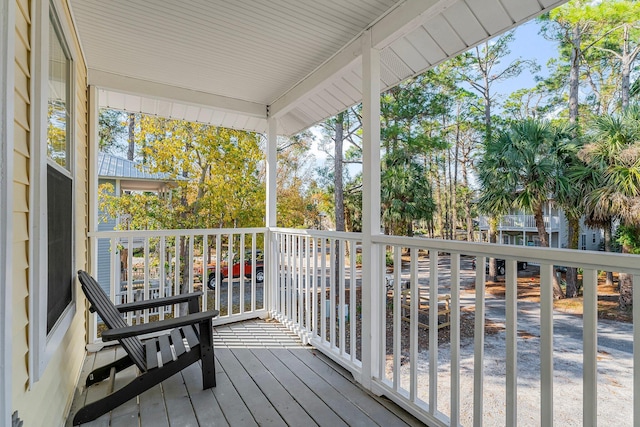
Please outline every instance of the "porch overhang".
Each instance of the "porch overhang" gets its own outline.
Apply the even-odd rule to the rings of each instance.
[[[387,89],[521,23],[562,4],[565,0],[366,0],[338,2],[297,1],[294,6],[284,1],[237,0],[232,3],[221,0],[177,3],[167,0],[142,4],[127,1],[69,0],[88,68],[88,84],[100,88],[100,106],[265,133],[268,129],[267,118],[277,117],[277,134],[293,135],[362,101],[362,37],[370,31],[372,47],[380,51],[380,89]]]

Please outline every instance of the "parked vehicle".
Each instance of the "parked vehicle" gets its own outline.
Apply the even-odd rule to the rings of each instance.
[[[244,257],[244,264],[241,269],[239,254],[234,257],[232,268],[232,274],[233,278],[238,278],[241,274],[247,278],[251,278],[253,275],[252,251],[246,251]],[[229,277],[229,267],[227,261],[220,264],[220,277],[216,280],[215,262],[212,263],[208,264],[208,276],[207,285],[209,289],[215,289],[216,284]],[[256,282],[261,283],[264,281],[264,255],[262,250],[257,250],[255,255],[255,272]]]
[[[504,275],[506,271],[505,259],[496,259],[497,275]],[[527,269],[528,265],[527,261],[517,261],[517,270],[521,271]],[[488,258],[485,264],[485,270],[488,275],[489,272],[489,263]],[[475,271],[476,268],[476,259],[474,258],[472,262],[472,266]]]

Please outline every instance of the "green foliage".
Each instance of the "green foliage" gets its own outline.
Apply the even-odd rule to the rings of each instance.
[[[265,191],[258,174],[263,157],[255,134],[182,121],[141,115],[136,136],[136,143],[141,149],[146,168],[151,172],[163,172],[173,179],[173,185],[167,194],[139,193],[124,194],[119,197],[110,196],[108,187],[101,189],[101,203],[103,209],[112,216],[121,215],[121,227],[133,229],[161,229],[259,226],[263,224]]]
[[[616,242],[624,248],[626,253],[636,254],[640,254],[640,228],[636,226],[620,225],[617,230]]]

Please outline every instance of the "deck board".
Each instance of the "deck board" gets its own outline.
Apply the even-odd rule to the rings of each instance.
[[[292,390],[288,391],[274,376],[270,371],[270,366],[262,363],[249,349],[238,349],[233,351],[234,355],[262,392],[266,396],[287,425],[294,426],[304,426],[317,425],[314,421],[292,396],[290,392],[295,394],[298,390]]]
[[[289,363],[295,356],[288,350],[284,350],[280,353],[280,357],[276,357],[272,352],[259,351],[254,351],[255,356],[260,358],[261,362],[269,369],[272,374],[282,385],[287,390],[292,390],[291,397],[296,400],[301,407],[311,416],[318,425],[325,426],[339,427],[348,425],[340,416],[299,378],[289,369]]]
[[[271,321],[253,320],[230,325],[216,327],[214,337],[217,387],[203,391],[200,363],[196,363],[111,412],[84,426],[151,426],[155,427],[192,426],[241,426],[274,425],[309,426],[316,425],[336,427],[349,426],[381,426],[420,425],[408,414],[392,404],[390,409],[355,384],[350,376],[310,346],[302,346],[299,339],[281,324]],[[96,367],[112,361],[123,351],[118,347],[111,347],[87,357],[83,373],[67,424],[71,426],[72,414],[86,402],[90,402],[105,395],[107,380],[86,389],[82,384],[87,374]],[[116,376],[116,388],[135,377],[136,368],[130,368]]]
[[[253,380],[247,373],[244,368],[229,349],[216,349],[216,355],[217,361],[221,364],[247,407],[251,412],[259,425],[283,425],[284,421],[270,402]]]
[[[205,390],[202,389],[202,376],[199,364],[193,364],[182,371],[182,375],[193,406],[194,412],[200,425],[230,426],[225,418],[221,407],[216,397],[211,389]]]
[[[169,423],[161,385],[157,385],[146,391],[139,396],[140,414],[140,426],[169,427]]]

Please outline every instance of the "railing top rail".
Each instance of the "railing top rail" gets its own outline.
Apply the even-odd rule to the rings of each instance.
[[[269,229],[265,227],[257,227],[255,228],[225,228],[203,229],[179,229],[157,230],[124,230],[102,231],[92,231],[88,233],[89,237],[107,238],[132,236],[137,237],[159,237],[164,236],[166,237],[179,235],[194,236],[208,235],[227,234],[240,234],[263,233]]]
[[[633,274],[640,274],[640,259],[639,255],[565,249],[493,244],[489,243],[467,242],[437,239],[380,235],[372,236],[373,243],[421,249],[430,249],[445,252],[450,252],[476,256],[494,257],[513,260],[525,260],[556,265],[575,266],[613,271],[627,272]]]
[[[337,238],[341,238],[347,240],[362,240],[363,236],[361,232],[342,232],[326,230],[295,229],[285,228],[271,227],[269,231],[291,234],[314,237]]]

